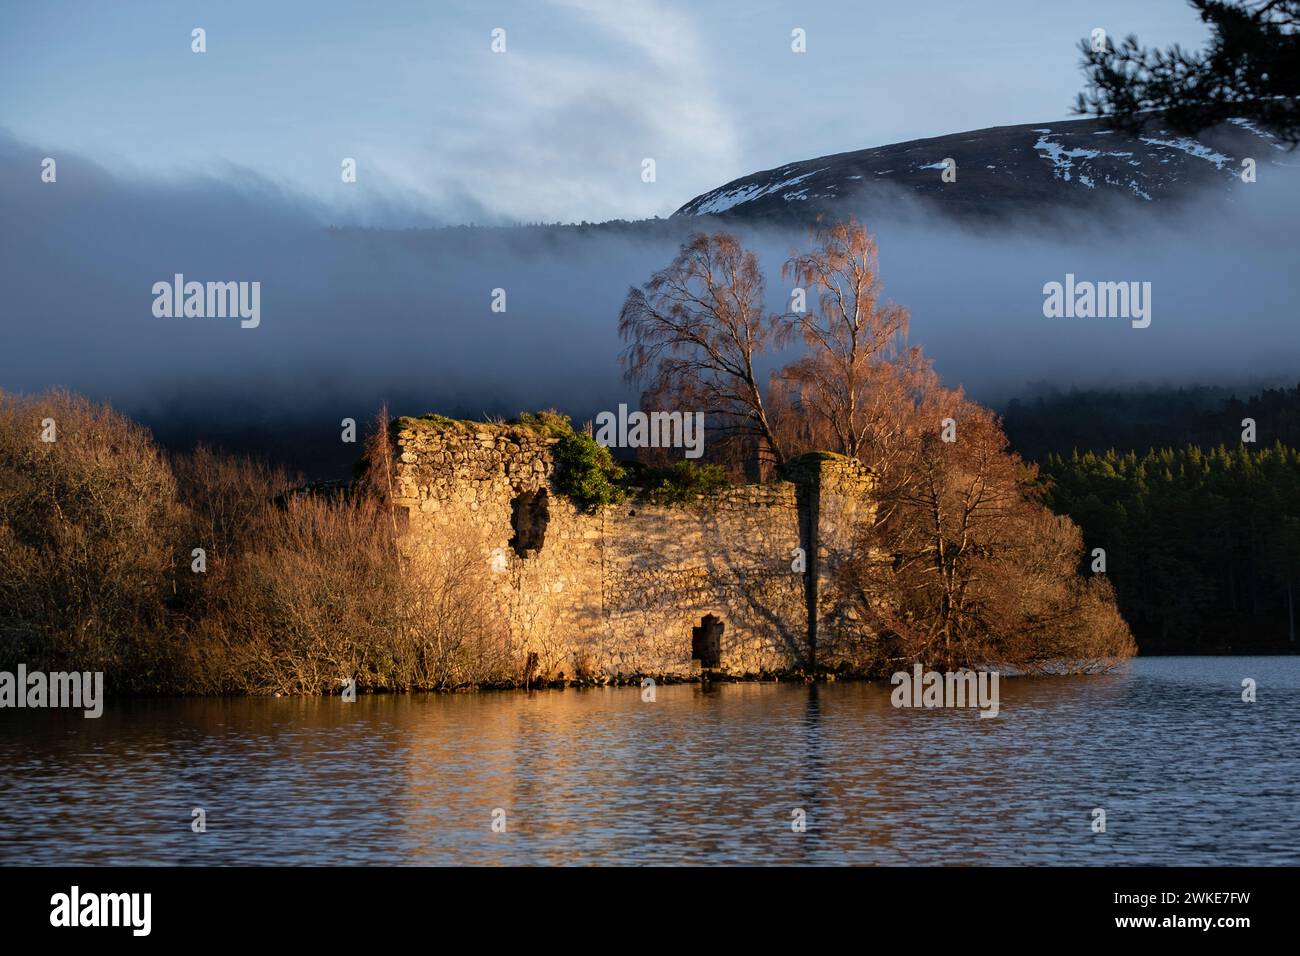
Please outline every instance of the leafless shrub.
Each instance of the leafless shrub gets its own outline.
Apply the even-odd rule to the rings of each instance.
[[[300,476],[291,475],[283,469],[257,460],[221,454],[201,443],[190,453],[171,456],[171,467],[176,479],[179,498],[187,505],[189,531],[196,547],[204,547],[216,564],[247,541],[267,503],[304,483]]]
[[[863,527],[858,559],[844,567],[841,584],[854,594],[857,619],[877,635],[877,661],[917,661],[950,670],[962,666],[993,666],[1024,672],[1090,671],[1106,668],[1136,652],[1132,636],[1119,614],[1107,582],[1078,577],[1084,543],[1078,528],[1067,518],[1052,514],[1038,499],[1033,470],[1005,449],[1006,439],[992,413],[954,395],[949,406],[961,437],[946,443],[933,428],[910,443],[907,466],[885,471],[878,492],[881,507],[870,527]]]
[[[400,635],[412,667],[411,687],[452,688],[472,684],[513,682],[519,678],[519,663],[512,648],[504,616],[492,603],[488,568],[477,541],[463,535],[443,535],[436,549],[424,550],[402,561],[402,603],[400,611]]]
[[[384,483],[372,480],[351,496],[284,495],[295,483],[283,472],[251,460],[225,457],[203,447],[167,461],[144,430],[113,410],[64,391],[31,397],[0,394],[0,667],[105,670],[112,690],[141,692],[318,694],[336,692],[349,677],[363,690],[437,689],[512,679],[518,667],[484,582],[487,566],[471,543],[452,538],[415,557],[403,556]],[[190,564],[193,548],[204,548],[207,569],[197,573]],[[53,419],[55,442],[41,441],[43,420]]]
[[[437,549],[404,556],[383,498],[362,492],[349,498],[300,497],[263,507],[216,581],[217,587],[192,624],[188,666],[194,683],[206,692],[305,694],[337,693],[348,678],[362,690],[427,690],[511,680],[513,664],[502,626],[494,618],[482,577],[488,570],[469,543],[453,538],[439,540]]]
[[[0,661],[8,669],[22,661],[30,668],[104,670],[114,687],[172,689],[172,643],[167,627],[168,604],[174,598],[182,519],[174,478],[147,431],[109,408],[60,390],[28,397],[0,393]],[[43,421],[52,420],[54,441],[42,441]]]

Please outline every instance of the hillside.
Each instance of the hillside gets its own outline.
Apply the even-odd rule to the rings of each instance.
[[[673,217],[716,216],[750,219],[802,220],[849,205],[871,204],[901,190],[956,217],[1000,218],[1058,207],[1113,208],[1115,203],[1134,205],[1177,202],[1206,191],[1230,201],[1235,190],[1247,187],[1241,180],[1242,158],[1254,158],[1261,176],[1268,167],[1296,166],[1300,160],[1273,136],[1243,120],[1235,120],[1193,137],[1178,135],[1154,121],[1137,136],[1105,128],[1100,121],[1089,119],[994,127],[808,159],[742,177],[692,199],[675,212]],[[945,184],[940,177],[947,157],[957,161],[957,181]]]

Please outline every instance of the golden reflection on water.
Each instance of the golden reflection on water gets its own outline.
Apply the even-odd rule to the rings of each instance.
[[[1213,862],[1231,848],[1263,862],[1296,862],[1300,760],[1285,746],[1300,693],[1296,658],[1140,660],[1119,673],[1099,677],[1002,681],[1001,716],[981,721],[975,711],[893,709],[887,683],[661,685],[652,704],[636,688],[366,697],[348,705],[338,699],[111,701],[99,721],[50,711],[0,713],[0,863],[44,863],[781,864],[949,864]],[[1262,679],[1274,706],[1233,705],[1243,667]],[[1239,781],[1267,769],[1273,788],[1244,795]],[[1109,833],[1092,834],[1089,814],[1094,805],[1108,808]],[[208,833],[190,832],[193,807],[206,809]],[[493,810],[505,811],[505,833],[492,832]],[[806,833],[791,828],[796,809],[806,815]]]

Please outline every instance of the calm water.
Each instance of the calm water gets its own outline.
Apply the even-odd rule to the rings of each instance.
[[[656,703],[643,703],[636,689],[342,699],[112,702],[98,721],[56,712],[0,711],[0,864],[36,863],[769,864],[1300,864],[1300,658],[1145,658],[1105,677],[1003,681],[1001,716],[981,721],[974,712],[894,710],[885,684],[660,686]],[[1242,677],[1258,681],[1258,702],[1240,702]],[[206,808],[208,832],[190,832],[193,807]],[[1107,833],[1091,833],[1092,808],[1107,810]],[[792,809],[807,811],[807,832],[791,832]],[[491,832],[493,809],[506,810],[506,833]]]

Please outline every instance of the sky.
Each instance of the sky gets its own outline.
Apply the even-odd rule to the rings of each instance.
[[[231,0],[122,0],[110,3],[0,0],[0,131],[51,156],[75,152],[118,177],[160,182],[199,179],[248,183],[302,197],[330,223],[381,226],[485,223],[601,221],[665,216],[696,195],[743,175],[815,156],[972,129],[1066,118],[1082,83],[1075,44],[1099,26],[1115,37],[1135,33],[1149,44],[1200,47],[1208,32],[1183,0],[939,2],[862,0],[711,2],[651,0],[529,0],[522,2]],[[342,159],[357,160],[357,182],[341,182]],[[196,26],[206,31],[206,53],[193,53],[191,37]],[[794,29],[805,31],[806,53],[791,51]],[[643,182],[643,160],[655,160],[654,182]],[[491,50],[496,29],[504,30],[505,52]]]

